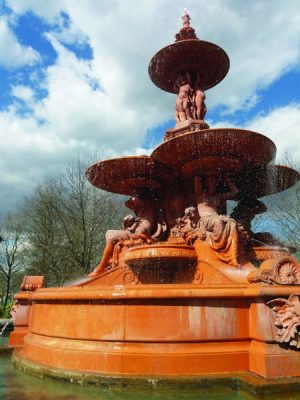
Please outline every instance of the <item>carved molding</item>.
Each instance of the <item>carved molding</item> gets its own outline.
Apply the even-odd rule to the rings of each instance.
[[[280,343],[288,344],[290,347],[299,349],[300,345],[300,303],[299,298],[300,294],[293,294],[287,299],[279,298],[272,300],[267,303],[273,310],[275,314],[275,319],[274,323],[277,328],[277,332],[275,340]]]
[[[135,263],[143,262],[143,265],[149,264],[154,265],[160,265],[162,260],[169,260],[169,263],[174,264],[180,263],[183,265],[187,264],[192,265],[196,263],[197,257],[194,249],[192,246],[184,245],[180,245],[165,243],[167,244],[147,245],[131,248],[124,256],[124,260],[129,266],[137,264]]]
[[[295,258],[288,256],[274,259],[274,263],[271,268],[265,269],[259,269],[256,271],[250,273],[247,278],[250,283],[262,283],[282,285],[300,285],[300,265]]]

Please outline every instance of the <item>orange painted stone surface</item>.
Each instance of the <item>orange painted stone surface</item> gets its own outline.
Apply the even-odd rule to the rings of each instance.
[[[144,375],[148,376],[199,375],[210,373],[250,371],[265,377],[273,378],[281,376],[300,376],[298,353],[280,348],[274,341],[274,329],[272,311],[265,303],[264,287],[256,285],[250,286],[225,286],[217,288],[197,285],[145,285],[141,291],[137,287],[109,288],[66,288],[59,290],[41,289],[29,296],[33,304],[28,335],[24,338],[24,346],[17,351],[17,356],[49,367],[74,371],[93,372],[110,376],[115,375]],[[276,288],[270,287],[267,299],[277,295]]]
[[[14,331],[10,334],[9,341],[9,345],[13,347],[22,346],[24,337],[28,331],[28,326],[30,318],[32,301],[29,298],[29,293],[30,293],[44,286],[44,276],[25,276],[20,286],[20,289],[23,293],[23,297],[18,300],[16,299],[14,304],[12,308],[11,314],[14,325]]]

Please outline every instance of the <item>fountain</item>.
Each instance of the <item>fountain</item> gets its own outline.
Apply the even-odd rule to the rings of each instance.
[[[80,282],[61,288],[42,288],[37,285],[23,284],[23,290],[16,295],[15,332],[11,333],[10,344],[15,346],[13,361],[17,367],[42,376],[53,376],[82,383],[113,382],[132,382],[139,378],[152,385],[160,379],[197,379],[208,374],[254,379],[252,374],[267,378],[300,376],[300,353],[293,350],[300,347],[298,328],[300,321],[299,300],[300,264],[290,253],[290,249],[267,233],[253,234],[250,221],[258,214],[266,211],[266,207],[258,198],[288,189],[299,180],[299,174],[291,168],[273,165],[276,148],[271,140],[259,133],[235,128],[210,128],[204,120],[206,111],[205,91],[219,83],[229,71],[229,59],[224,50],[214,44],[198,39],[190,23],[190,16],[185,11],[182,27],[174,43],[160,50],[150,61],[149,74],[155,85],[164,90],[176,94],[175,115],[176,125],[165,132],[164,141],[148,156],[129,156],[97,162],[86,170],[87,179],[98,188],[130,197],[125,204],[135,214],[124,217],[123,229],[107,231],[106,246],[100,263],[91,274]],[[231,216],[227,215],[226,200],[234,200],[238,202]],[[271,186],[268,180],[270,173],[273,177]]]

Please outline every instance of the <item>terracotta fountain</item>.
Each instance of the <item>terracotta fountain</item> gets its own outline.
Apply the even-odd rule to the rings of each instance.
[[[287,189],[299,180],[299,174],[291,168],[273,165],[277,147],[271,140],[259,133],[235,128],[210,128],[205,121],[205,91],[219,83],[229,71],[229,59],[224,50],[214,44],[198,39],[190,23],[190,16],[185,12],[182,27],[174,43],[158,51],[149,63],[149,75],[156,86],[175,95],[175,126],[165,132],[164,141],[148,156],[130,156],[97,162],[86,170],[87,179],[98,188],[130,197],[125,204],[132,211],[124,220],[122,229],[107,231],[105,249],[99,264],[91,274],[79,283],[63,288],[42,288],[30,283],[30,276],[16,296],[18,304],[15,316],[15,329],[10,338],[11,345],[19,346],[14,353],[14,364],[29,371],[41,371],[42,375],[68,376],[72,380],[91,382],[101,378],[198,378],[206,374],[250,372],[268,378],[300,376],[300,353],[293,350],[300,347],[298,327],[300,323],[299,298],[300,264],[290,253],[290,249],[267,233],[253,234],[250,221],[258,214],[266,211],[266,206],[258,199]],[[226,200],[237,200],[237,205],[231,215],[227,215]]]

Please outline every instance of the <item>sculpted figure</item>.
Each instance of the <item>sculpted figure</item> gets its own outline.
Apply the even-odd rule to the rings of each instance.
[[[187,199],[187,197],[179,188],[174,185],[172,191],[168,191],[164,196],[162,203],[163,215],[167,225],[170,230],[175,227],[178,221],[184,213],[184,211],[188,205],[187,200],[189,201],[191,199]]]
[[[200,219],[196,230],[187,236],[187,240],[193,240],[198,238],[206,242],[217,254],[221,261],[233,266],[239,266],[238,255],[238,229],[237,222],[233,219],[225,215],[219,215],[220,210],[224,212],[227,199],[234,199],[237,195],[238,191],[233,182],[225,175],[225,181],[231,192],[223,193],[217,193],[217,178],[214,176],[205,177],[204,186],[200,177],[195,177],[195,189],[198,201],[198,211]]]
[[[175,119],[177,123],[184,121],[190,118],[198,119],[203,120],[205,116],[207,110],[205,102],[205,94],[201,87],[201,82],[199,73],[197,73],[196,81],[192,85],[190,73],[186,72],[179,75],[177,79],[175,87],[178,92],[176,99],[176,106]]]
[[[183,12],[183,14],[181,18],[183,22],[183,27],[185,28],[189,28],[190,26],[190,21],[191,19],[187,9],[185,8]]]
[[[189,74],[187,73],[185,74],[180,74],[177,80],[176,85],[178,89],[178,94],[176,98],[176,107],[175,118],[176,122],[186,121],[188,118],[192,118],[192,114],[191,109],[193,102],[193,90],[191,86]]]
[[[185,214],[183,218],[181,219],[183,220],[185,224],[186,230],[193,230],[196,228],[199,221],[199,215],[197,209],[194,207],[189,207],[185,209]]]
[[[215,176],[208,176],[202,179],[197,176],[194,181],[195,189],[198,205],[197,207],[200,218],[206,215],[213,215],[226,214],[226,204],[227,200],[235,200],[238,194],[238,190],[235,185],[230,179],[229,176],[225,175],[224,180],[228,187],[230,191],[225,193],[218,193],[217,188],[218,178]]]
[[[140,245],[141,242],[151,242],[151,236],[156,234],[159,229],[158,224],[158,213],[156,204],[154,200],[132,197],[124,204],[130,209],[135,212],[136,217],[129,215],[124,218],[123,223],[123,230],[108,230],[105,235],[106,239],[106,244],[101,261],[95,269],[89,276],[96,276],[103,272],[105,268],[110,262],[111,258],[113,257],[113,262],[116,263],[120,252],[120,246],[115,246],[129,240],[131,245],[132,245],[136,239]]]
[[[205,94],[203,90],[201,89],[199,72],[198,74],[197,72],[197,78],[195,83],[195,87],[193,96],[194,108],[194,117],[195,119],[204,120],[207,110],[205,102]]]
[[[175,226],[171,229],[171,236],[182,236],[186,233],[191,231],[195,229],[199,220],[199,215],[197,209],[194,207],[189,207],[185,209],[185,211],[184,216],[180,218],[177,218]]]

